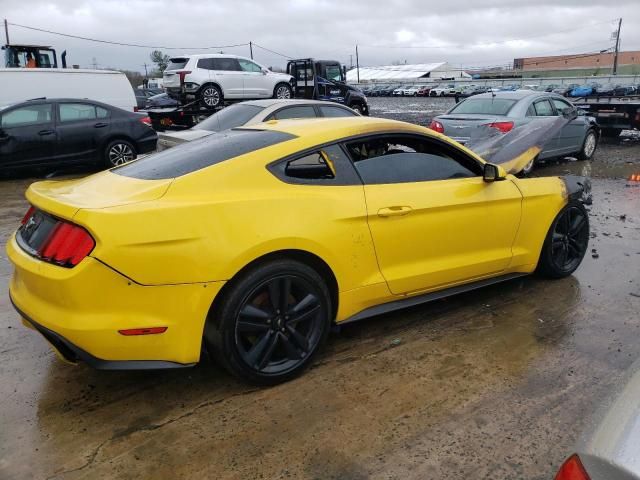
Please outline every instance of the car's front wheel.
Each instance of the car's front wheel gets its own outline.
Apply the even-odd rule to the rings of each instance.
[[[222,92],[218,86],[214,85],[206,85],[198,92],[198,99],[203,107],[210,109],[214,109],[222,106],[223,102],[223,96]]]
[[[293,96],[292,89],[290,85],[283,83],[279,83],[274,89],[273,98],[280,99],[291,99]]]
[[[293,378],[308,366],[327,336],[330,328],[332,311],[329,291],[321,276],[311,267],[294,260],[283,259],[270,261],[252,268],[232,283],[229,290],[225,292],[221,303],[215,306],[205,330],[205,340],[209,350],[220,363],[231,373],[251,383],[262,385],[273,385]]]
[[[108,143],[104,151],[103,159],[107,168],[110,168],[122,165],[135,159],[137,155],[135,148],[131,142],[123,139],[117,139]]]
[[[592,129],[587,132],[582,147],[578,155],[578,160],[588,160],[592,158],[596,150],[598,138],[596,132]]]
[[[588,247],[589,233],[589,223],[588,214],[582,203],[570,202],[558,213],[549,230],[542,249],[537,269],[539,273],[552,278],[561,278],[572,274],[578,267],[583,259]]]

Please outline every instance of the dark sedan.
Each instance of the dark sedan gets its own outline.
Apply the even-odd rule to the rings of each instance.
[[[134,92],[136,99],[138,109],[144,109],[149,99],[149,98],[163,93],[163,91],[159,89],[143,88],[135,88]]]
[[[134,159],[139,154],[156,150],[157,133],[151,128],[149,118],[144,115],[127,111],[95,101],[76,99],[38,99],[0,107],[0,173],[25,168],[55,168],[83,164],[97,164],[110,168]]]

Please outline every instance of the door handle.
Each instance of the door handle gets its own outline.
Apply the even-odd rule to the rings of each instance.
[[[54,134],[54,131],[52,130],[46,129],[38,132],[38,134],[42,136]]]
[[[94,128],[99,128],[106,127],[107,125],[107,123],[96,123],[94,126]]]
[[[377,214],[381,217],[402,216],[409,214],[412,210],[412,208],[408,206],[393,206],[379,209]]]

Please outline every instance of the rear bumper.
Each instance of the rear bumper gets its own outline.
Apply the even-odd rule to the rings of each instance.
[[[146,136],[140,140],[137,141],[137,154],[143,154],[151,152],[155,150],[157,146],[158,138],[157,134],[153,131],[153,135]]]
[[[18,246],[14,235],[7,244],[8,257],[16,269],[8,287],[11,300],[22,317],[48,340],[65,359],[72,361],[84,361],[97,368],[169,368],[181,365],[188,366],[197,362],[200,357],[204,324],[211,304],[224,282],[170,285],[146,286],[135,283],[92,257],[86,257],[74,268],[59,267],[31,257]],[[127,336],[120,334],[119,330],[149,327],[167,326],[163,334]]]

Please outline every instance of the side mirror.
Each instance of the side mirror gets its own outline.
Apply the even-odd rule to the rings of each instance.
[[[265,68],[262,68],[261,71],[263,75],[267,75],[269,72],[269,70]]]
[[[506,172],[501,166],[489,163],[484,164],[483,179],[486,182],[491,182],[504,180],[506,177]]]

